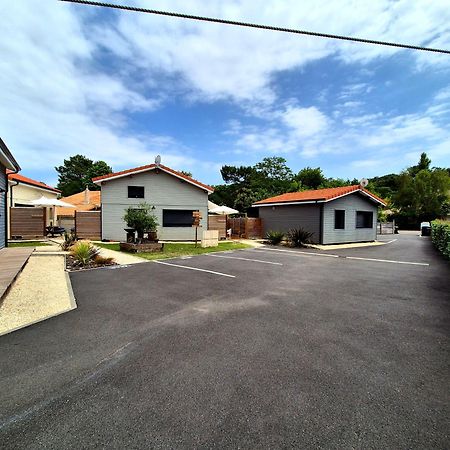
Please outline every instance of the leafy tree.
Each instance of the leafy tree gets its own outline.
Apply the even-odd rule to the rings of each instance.
[[[430,168],[431,160],[426,156],[428,155],[424,152],[423,152],[420,157],[419,163],[417,165],[413,166],[412,166],[408,169],[408,173],[413,177],[415,177],[420,171],[425,170],[429,170]]]
[[[64,160],[64,165],[54,168],[58,173],[58,183],[57,188],[61,190],[64,197],[83,191],[87,187],[92,190],[98,190],[101,188],[92,182],[92,178],[99,176],[108,174],[112,172],[112,168],[104,161],[98,161],[94,162],[90,159],[82,155],[76,155]]]
[[[180,173],[188,177],[191,177],[192,179],[192,173],[188,171],[181,170]]]
[[[391,198],[398,189],[400,180],[400,175],[396,174],[389,174],[386,175],[369,179],[369,184],[368,189],[381,197],[385,199]]]
[[[398,210],[399,219],[407,225],[415,226],[422,221],[429,221],[448,214],[449,207],[450,177],[446,171],[441,169],[434,169],[432,170],[422,169],[413,177],[408,169],[400,175],[399,189],[393,196],[392,200],[394,205]]]
[[[286,159],[279,157],[266,157],[260,162],[255,165],[254,169],[264,177],[274,180],[287,181],[291,181],[293,177],[293,174],[291,170],[287,165]]]
[[[326,183],[326,179],[323,174],[322,170],[318,167],[316,168],[306,167],[297,174],[296,179],[300,184],[302,188],[307,189],[317,189]]]
[[[255,169],[250,166],[242,166],[238,167],[225,165],[221,169],[221,174],[223,179],[225,183],[230,184],[249,185],[251,181],[252,177],[254,177],[256,173]]]

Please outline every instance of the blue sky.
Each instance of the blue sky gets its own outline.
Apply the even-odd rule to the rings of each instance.
[[[5,27],[0,48],[0,134],[22,166],[24,175],[56,185],[57,177],[54,167],[71,155],[81,153],[95,160],[104,159],[117,171],[152,162],[159,153],[163,163],[179,170],[190,170],[197,179],[210,184],[221,183],[219,168],[224,164],[251,165],[270,155],[283,156],[295,172],[306,166],[321,167],[328,177],[359,178],[397,172],[416,162],[422,150],[428,152],[435,166],[450,166],[450,56],[432,54],[200,23],[134,13],[119,12],[52,1],[17,0],[0,6]],[[207,2],[189,0],[143,1],[129,0],[125,4],[341,34],[450,49],[450,9],[446,0],[355,2],[351,0],[330,1],[325,3],[284,0]]]

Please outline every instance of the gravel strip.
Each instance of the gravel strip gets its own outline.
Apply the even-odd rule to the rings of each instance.
[[[104,257],[110,257],[114,258],[114,259],[117,264],[124,265],[141,263],[148,262],[146,259],[130,254],[109,249],[100,248],[100,255]]]
[[[0,335],[7,333],[72,309],[76,307],[71,289],[70,282],[64,269],[64,256],[57,255],[39,256],[31,256],[23,270],[14,283],[0,306]]]

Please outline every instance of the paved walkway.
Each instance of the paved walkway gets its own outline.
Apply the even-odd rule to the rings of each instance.
[[[145,259],[134,255],[129,253],[121,252],[104,248],[100,248],[100,255],[104,257],[110,257],[114,258],[117,264],[125,265],[143,263],[149,261]]]
[[[22,248],[4,248],[0,250],[0,300],[1,300],[12,283],[23,268],[34,249],[34,247],[24,247]]]

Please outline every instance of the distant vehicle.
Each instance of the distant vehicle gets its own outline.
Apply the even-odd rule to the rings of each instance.
[[[430,222],[422,222],[420,225],[421,236],[430,236],[431,234],[431,227]]]

